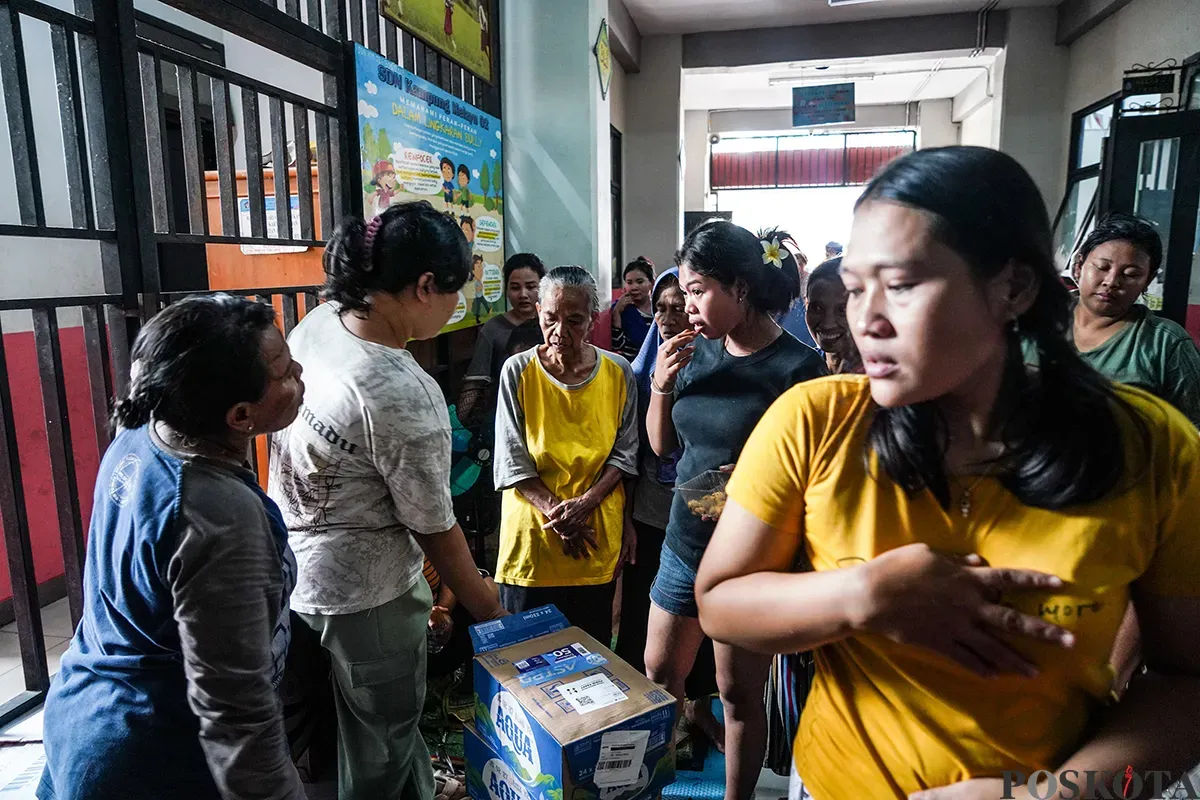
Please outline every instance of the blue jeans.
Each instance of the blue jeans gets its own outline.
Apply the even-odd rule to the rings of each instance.
[[[664,543],[661,556],[659,569],[651,588],[650,596],[653,603],[665,612],[679,617],[698,618],[698,608],[695,598],[696,572],[677,555]]]

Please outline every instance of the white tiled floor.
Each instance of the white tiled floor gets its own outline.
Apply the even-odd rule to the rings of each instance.
[[[26,689],[16,625],[14,621],[0,628],[0,704],[12,699]],[[43,637],[46,646],[49,675],[57,672],[61,656],[66,650],[73,632],[67,599],[63,598],[42,609]]]

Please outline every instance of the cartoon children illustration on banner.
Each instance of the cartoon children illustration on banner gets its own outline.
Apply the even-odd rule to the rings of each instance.
[[[473,278],[464,286],[458,309],[446,330],[472,326],[505,311],[502,286],[503,240],[503,181],[501,121],[468,104],[367,49],[356,46],[358,109],[364,212],[374,216],[395,203],[425,200],[457,222],[471,248]]]

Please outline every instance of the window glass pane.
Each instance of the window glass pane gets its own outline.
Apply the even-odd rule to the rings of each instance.
[[[1056,263],[1061,273],[1069,273],[1070,260],[1080,233],[1080,229],[1085,221],[1084,217],[1096,193],[1099,181],[1097,176],[1073,182],[1068,191],[1066,207],[1055,232],[1055,251]]]
[[[1097,164],[1101,161],[1104,140],[1109,134],[1113,113],[1113,106],[1108,106],[1084,117],[1081,121],[1076,168],[1091,166]]]
[[[1190,81],[1190,87],[1188,91],[1189,100],[1188,104],[1188,108],[1193,110],[1200,109],[1200,69],[1196,69],[1191,76]]]
[[[1134,212],[1152,222],[1164,243],[1164,250],[1170,234],[1180,147],[1180,138],[1170,138],[1143,142],[1141,148],[1134,206]],[[1162,310],[1165,270],[1160,270],[1145,294],[1145,305],[1154,310]]]

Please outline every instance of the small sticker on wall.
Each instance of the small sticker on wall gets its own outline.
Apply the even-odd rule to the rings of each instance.
[[[564,684],[558,688],[561,694],[578,714],[584,715],[627,700],[626,696],[611,680],[607,675],[597,674],[572,683]]]

